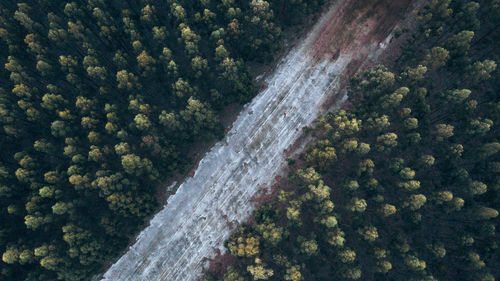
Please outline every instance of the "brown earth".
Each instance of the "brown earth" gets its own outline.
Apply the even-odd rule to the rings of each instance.
[[[407,14],[413,0],[359,0],[357,1],[345,1],[337,11],[337,15],[332,18],[331,22],[324,26],[317,41],[315,42],[312,51],[315,57],[320,59],[326,56],[337,57],[344,52],[352,52],[352,50],[359,50],[369,44],[382,42],[392,31],[395,25],[402,20]]]

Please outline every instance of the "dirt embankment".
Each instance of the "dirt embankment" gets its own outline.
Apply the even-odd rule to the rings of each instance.
[[[323,27],[317,40],[314,42],[312,52],[314,57],[320,59],[329,56],[334,60],[341,54],[356,52],[363,52],[366,46],[375,42],[380,43],[387,38],[397,24],[407,16],[408,10],[414,0],[363,0],[357,1],[343,1],[331,21]]]

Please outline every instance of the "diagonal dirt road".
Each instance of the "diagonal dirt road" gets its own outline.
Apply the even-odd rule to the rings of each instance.
[[[247,219],[254,207],[251,198],[273,182],[274,178],[285,167],[285,152],[301,135],[302,128],[309,125],[325,111],[324,102],[336,95],[341,103],[345,98],[341,90],[349,76],[370,62],[375,62],[389,42],[393,28],[400,19],[395,14],[404,15],[411,0],[399,0],[399,9],[391,7],[393,0],[381,1],[337,0],[319,20],[307,37],[282,60],[272,75],[266,80],[267,86],[239,115],[225,139],[214,146],[201,161],[193,177],[187,178],[174,195],[170,197],[166,206],[151,220],[150,225],[139,234],[134,245],[104,274],[103,280],[123,281],[136,280],[152,281],[161,280],[197,280],[205,263],[204,258],[213,257],[218,249],[223,250],[223,242],[230,235],[232,225],[237,225]],[[370,11],[370,5],[375,1],[381,13],[390,13],[390,19]],[[355,15],[347,13],[354,5],[360,9]]]

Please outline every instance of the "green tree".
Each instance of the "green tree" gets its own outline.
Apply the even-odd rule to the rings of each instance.
[[[473,83],[479,83],[486,80],[490,79],[491,75],[492,72],[496,69],[497,65],[494,60],[488,60],[487,58],[487,60],[475,62],[468,70],[470,78],[472,79]]]
[[[424,59],[422,63],[426,66],[433,70],[436,70],[441,67],[445,65],[449,57],[449,51],[441,47],[434,47],[426,52]]]
[[[350,207],[349,207],[352,212],[363,212],[366,210],[367,204],[366,200],[357,198],[358,197],[354,197],[351,201]]]
[[[350,249],[348,248],[344,248],[339,254],[339,258],[342,263],[353,263],[356,259],[356,253]]]
[[[312,256],[317,254],[318,252],[318,246],[317,242],[313,239],[309,240],[306,240],[301,243],[301,252],[308,256]]]
[[[464,30],[455,35],[454,35],[448,39],[446,46],[449,51],[451,56],[463,56],[467,53],[470,48],[470,44],[474,36],[474,32],[472,31]]]

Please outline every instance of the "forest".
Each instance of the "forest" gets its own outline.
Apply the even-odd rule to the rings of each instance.
[[[500,72],[497,66],[500,60],[500,0],[433,0],[413,13],[417,21],[414,30],[408,32],[401,56],[392,64],[373,67],[351,79],[348,91],[348,102],[341,110],[324,116],[308,133],[316,138],[298,157],[289,159],[288,175],[273,188],[275,196],[262,202],[247,223],[240,226],[225,243],[227,254],[213,261],[210,269],[205,275],[205,281],[286,280],[296,281],[303,280],[461,280],[494,281],[500,277],[499,223],[500,197]]]
[[[0,280],[88,280],[101,271],[128,246],[133,235],[158,208],[158,186],[177,173],[184,173],[192,162],[192,148],[221,137],[224,132],[220,114],[227,105],[246,103],[256,94],[249,63],[269,63],[279,50],[284,31],[318,10],[324,1],[243,0],[130,0],[124,1],[84,0],[65,1],[53,0],[0,1],[0,256]]]

